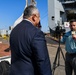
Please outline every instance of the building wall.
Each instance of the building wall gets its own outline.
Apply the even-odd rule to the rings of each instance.
[[[1,30],[0,31],[0,35],[3,36],[7,34],[7,31],[6,33],[7,30],[3,30],[5,29]]]
[[[65,12],[63,7],[61,3],[62,2],[60,2],[57,0],[55,0],[55,23],[56,25],[59,20],[61,25],[62,21],[61,23],[62,19],[61,15],[60,17],[60,12],[64,12],[63,13]]]
[[[48,24],[50,29],[53,29],[50,31],[55,30],[55,27],[58,26],[58,22],[60,26],[61,24],[62,28],[64,26],[64,22],[68,22],[72,19],[76,19],[76,1],[74,0],[48,0],[48,17],[49,15],[48,20]],[[69,27],[65,28],[66,30],[66,32],[69,31]],[[52,15],[53,17],[55,19],[52,19]]]
[[[50,29],[51,27],[54,28],[55,22],[55,0],[48,0],[48,22]]]
[[[64,13],[65,12],[63,7],[61,3],[62,2],[60,2],[57,0],[48,0],[48,22],[49,26],[51,29],[55,28],[55,25],[56,27],[58,22],[63,23],[61,22],[60,22],[62,18],[61,16],[60,18],[60,11]],[[54,19],[51,18],[54,17]]]

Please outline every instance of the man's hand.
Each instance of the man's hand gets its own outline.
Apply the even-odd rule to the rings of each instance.
[[[76,41],[76,31],[72,31],[72,35],[73,39],[75,39]]]
[[[73,39],[75,39],[76,41],[76,35],[72,35]]]

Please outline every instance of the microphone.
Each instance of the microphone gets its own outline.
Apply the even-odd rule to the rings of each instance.
[[[71,34],[74,35],[76,34],[76,31],[72,31]]]
[[[76,39],[76,31],[72,31],[71,34],[72,34],[72,38],[75,39]]]

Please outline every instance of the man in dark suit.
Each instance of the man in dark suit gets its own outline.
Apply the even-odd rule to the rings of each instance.
[[[42,31],[36,27],[38,24],[40,20],[40,15],[38,10],[35,6],[29,5],[31,6],[26,7],[25,11],[24,9],[23,21],[18,24],[12,31],[10,35],[10,40],[11,56],[11,62],[10,75],[52,75],[51,70],[51,66],[50,62],[47,48],[45,39],[44,35]]]

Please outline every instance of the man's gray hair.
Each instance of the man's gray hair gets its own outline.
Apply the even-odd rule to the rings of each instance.
[[[29,6],[27,6],[24,11],[23,18],[27,18],[26,19],[30,17],[30,16],[39,12],[37,8],[35,6],[31,5]]]

